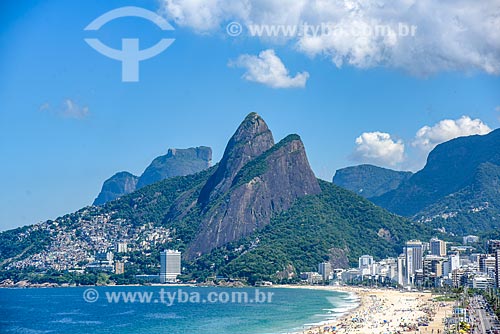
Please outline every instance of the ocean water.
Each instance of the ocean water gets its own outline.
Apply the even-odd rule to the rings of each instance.
[[[97,287],[90,290],[81,287],[63,288],[0,289],[0,333],[25,333],[29,334],[50,333],[79,334],[123,333],[158,334],[162,333],[175,334],[195,333],[214,334],[244,334],[287,333],[304,329],[307,325],[319,323],[337,317],[356,306],[357,300],[349,293],[306,289],[268,288],[213,288],[168,286],[164,288],[158,287]],[[125,302],[124,297],[136,299]],[[240,297],[243,292],[247,297]]]

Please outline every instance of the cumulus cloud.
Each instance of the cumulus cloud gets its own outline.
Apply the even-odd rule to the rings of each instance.
[[[273,88],[301,88],[305,87],[307,80],[309,76],[308,72],[301,72],[292,77],[280,58],[276,55],[274,50],[271,49],[260,52],[258,56],[244,54],[238,57],[238,59],[229,63],[229,66],[240,67],[246,69],[246,71],[243,75],[243,78],[249,81],[260,83]]]
[[[417,75],[426,75],[442,71],[481,71],[496,75],[500,74],[500,12],[497,0],[483,0],[479,2],[467,0],[446,1],[416,0],[387,1],[381,0],[336,0],[332,1],[316,0],[204,0],[160,0],[160,13],[182,26],[188,27],[200,33],[224,31],[224,25],[231,21],[237,21],[247,28],[253,24],[282,25],[301,25],[306,24],[316,26],[329,25],[328,32],[297,34],[288,38],[297,50],[313,56],[322,56],[327,57],[338,66],[348,65],[361,68],[380,66],[402,69]],[[401,24],[416,27],[416,34],[412,36],[405,35],[401,29]],[[383,27],[383,33],[369,33]],[[266,43],[273,40],[266,38]]]
[[[447,119],[443,120],[432,126],[425,126],[418,130],[412,145],[413,146],[418,148],[426,153],[428,153],[439,144],[461,136],[479,135],[483,135],[491,132],[491,128],[479,119],[472,119],[468,116],[463,116],[460,118],[455,120]]]
[[[425,165],[428,155],[437,145],[458,137],[474,135],[485,135],[492,131],[491,128],[480,119],[473,119],[468,116],[463,116],[457,120],[445,119],[431,126],[424,126],[416,132],[415,137],[409,140],[394,140],[390,134],[381,132],[366,132],[357,138],[355,142],[356,146],[351,158],[358,162],[365,163],[369,163],[384,167],[400,167],[404,169],[416,171],[421,169]],[[405,147],[405,143],[410,144]]]
[[[386,167],[393,167],[404,161],[405,145],[401,140],[394,140],[390,134],[381,132],[365,132],[355,140],[356,147],[352,157],[357,162],[368,163]]]
[[[48,112],[57,116],[64,118],[78,119],[80,120],[86,118],[89,114],[89,108],[86,106],[81,106],[71,99],[65,99],[59,107],[52,108],[52,107],[48,102],[43,104],[39,107],[39,111],[44,112]]]

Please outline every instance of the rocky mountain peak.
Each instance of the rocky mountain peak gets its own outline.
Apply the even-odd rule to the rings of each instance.
[[[212,151],[210,147],[201,146],[184,149],[180,149],[170,148],[166,155],[160,156],[154,159],[151,164],[147,167],[142,175],[141,175],[137,184],[137,189],[138,189],[170,177],[181,176],[193,174],[210,167],[212,156]]]
[[[211,202],[204,216],[199,233],[187,252],[187,257],[192,258],[245,236],[269,224],[273,216],[290,208],[297,199],[306,195],[318,195],[321,191],[318,181],[310,167],[302,141],[298,135],[289,135],[281,141],[247,163],[236,172],[230,184],[228,179],[222,181],[227,190],[220,194],[223,200]]]
[[[216,171],[208,181],[202,190],[199,197],[199,202],[205,204],[210,200],[226,192],[230,187],[234,178],[241,169],[249,162],[271,148],[274,144],[273,136],[264,120],[256,113],[249,113],[238,128],[229,141],[222,158]]]
[[[212,151],[210,147],[200,146],[201,147],[196,147],[185,149],[169,148],[165,157],[166,158],[173,158],[175,157],[182,158],[199,159],[210,163],[212,159]]]
[[[167,154],[155,158],[140,177],[138,177],[127,172],[121,172],[116,174],[104,182],[101,192],[95,200],[93,205],[101,205],[149,185],[171,177],[190,175],[206,169],[210,167],[212,158],[212,151],[210,147],[202,146],[183,149],[169,148]]]
[[[131,173],[124,171],[117,173],[110,178],[105,181],[102,187],[101,191],[96,199],[94,200],[93,205],[101,205],[113,200],[123,195],[128,194],[135,191],[137,183],[139,178]]]

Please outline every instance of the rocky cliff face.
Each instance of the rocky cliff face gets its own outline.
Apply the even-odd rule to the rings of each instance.
[[[237,174],[248,162],[257,157],[269,149],[274,145],[274,140],[272,134],[264,120],[257,113],[250,113],[240,125],[228,143],[223,156],[216,171],[208,181],[201,191],[199,198],[199,202],[205,205],[210,201],[225,193],[231,186],[234,179]]]
[[[115,200],[117,198],[135,191],[138,180],[138,177],[128,172],[119,172],[114,175],[110,178],[104,182],[101,191],[98,196],[94,201],[93,205],[101,205],[109,201]]]
[[[289,208],[297,198],[307,195],[319,194],[321,190],[308,162],[303,143],[298,135],[290,135],[274,146],[273,137],[264,121],[256,114],[250,114],[240,126],[230,141],[218,169],[204,186],[198,201],[203,214],[199,232],[187,252],[187,257],[192,258],[218,247],[246,236],[268,224],[272,216]]]
[[[337,170],[332,183],[354,192],[361,196],[368,198],[379,196],[397,188],[402,183],[407,180],[412,176],[412,172],[397,171],[366,164],[357,166],[349,167]]]
[[[120,172],[104,182],[101,192],[95,200],[93,205],[101,205],[146,186],[171,177],[191,175],[209,168],[212,160],[212,151],[210,147],[200,146],[200,147],[184,149],[169,149],[167,154],[156,158],[152,162],[146,169],[143,174],[139,177],[127,172]]]
[[[201,147],[182,149],[169,149],[166,155],[155,158],[140,177],[136,187],[139,189],[143,187],[170,177],[190,175],[206,169],[210,166],[212,158],[212,151],[210,147],[201,146]]]

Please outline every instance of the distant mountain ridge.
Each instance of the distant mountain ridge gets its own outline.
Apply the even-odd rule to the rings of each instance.
[[[138,180],[137,189],[162,180],[168,178],[178,176],[183,176],[199,172],[210,167],[212,156],[212,151],[210,147],[200,146],[200,147],[181,149],[169,149],[167,154],[156,158],[152,162],[145,170]]]
[[[101,205],[153,183],[172,177],[181,176],[197,173],[210,167],[212,158],[212,151],[210,147],[200,146],[200,147],[181,149],[168,149],[167,155],[159,156],[153,160],[140,177],[138,177],[128,172],[120,172],[105,181],[97,198],[94,200],[93,205]]]
[[[438,227],[442,226],[455,233],[469,233],[500,228],[500,128],[485,135],[477,135],[457,138],[439,145],[430,153],[425,167],[403,183],[396,189],[377,197],[370,199],[375,203],[395,213],[430,223],[434,226]]]
[[[337,170],[333,179],[333,183],[339,186],[354,192],[366,198],[370,198],[380,196],[399,187],[399,185],[409,179],[413,174],[412,172],[402,171],[397,171],[372,165],[365,164],[356,166],[348,167]]]

